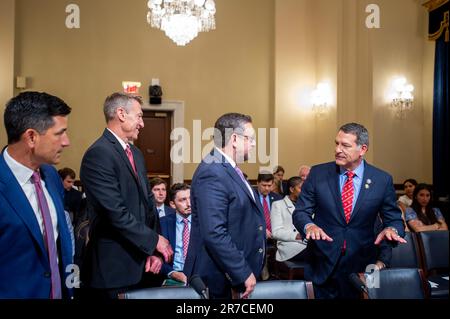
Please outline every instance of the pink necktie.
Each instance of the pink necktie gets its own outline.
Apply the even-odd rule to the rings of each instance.
[[[57,250],[53,230],[53,226],[49,208],[48,204],[43,191],[39,172],[35,171],[32,176],[32,178],[35,188],[38,201],[39,210],[41,212],[44,224],[44,239],[45,245],[47,249],[50,266],[51,274],[51,290],[50,299],[62,299],[61,284],[61,279],[57,259]]]
[[[129,144],[127,144],[125,151],[128,158],[130,162],[134,172],[137,177],[137,172],[135,164],[133,155]]]
[[[189,243],[190,234],[188,222],[188,218],[183,218],[183,223],[184,225],[182,233],[183,247],[183,259],[185,260],[187,255]]]
[[[268,200],[267,196],[263,197],[263,204],[264,216],[266,224],[266,228],[271,232],[271,228],[270,213],[269,207],[267,201]]]
[[[342,190],[342,202],[344,210],[345,219],[346,223],[350,223],[349,222],[351,215],[353,204],[354,192],[353,177],[356,173],[347,170],[346,174],[348,178],[347,179]],[[344,240],[342,251],[344,253],[347,247],[346,246],[346,240]]]

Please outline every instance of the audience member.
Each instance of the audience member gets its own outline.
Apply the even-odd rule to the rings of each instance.
[[[411,206],[406,208],[406,221],[410,229],[414,232],[441,230],[448,230],[448,227],[442,214],[439,208],[432,208],[432,191],[431,186],[423,183],[416,185],[413,194],[413,200]]]
[[[70,298],[74,292],[65,284],[68,279],[67,267],[73,263],[73,248],[64,210],[64,191],[59,175],[52,165],[59,164],[63,149],[69,145],[67,130],[68,118],[71,108],[59,98],[46,93],[24,92],[8,101],[4,113],[4,121],[9,145],[1,152],[0,161],[0,299],[22,299],[27,298],[38,299],[53,299]]]
[[[150,180],[150,187],[152,191],[156,208],[157,211],[160,218],[175,213],[175,210],[171,207],[165,204],[166,199],[167,195],[167,184],[163,179],[159,178],[154,178]]]
[[[287,182],[283,180],[283,179],[285,172],[284,168],[281,166],[276,166],[274,169],[273,177],[274,175],[274,181],[273,192],[283,196],[288,194],[289,192],[287,184]]]
[[[272,235],[276,242],[277,247],[276,258],[277,261],[295,260],[300,261],[304,260],[304,249],[306,248],[306,244],[303,240],[300,234],[293,224],[292,218],[292,214],[295,208],[294,204],[297,200],[300,193],[303,180],[298,176],[290,178],[287,182],[289,189],[289,195],[286,195],[283,200],[275,201],[272,205],[271,215],[272,231]]]
[[[403,182],[403,186],[405,194],[399,197],[397,203],[399,205],[403,212],[405,212],[407,207],[410,207],[412,203],[413,199],[413,194],[415,186],[419,183],[414,179],[408,179]]]
[[[161,228],[161,234],[168,239],[171,245],[174,249],[174,255],[173,262],[169,263],[164,263],[161,269],[162,274],[178,282],[187,283],[187,278],[183,271],[185,260],[187,255],[190,236],[191,222],[190,186],[184,183],[177,183],[172,186],[170,190],[170,205],[176,212],[176,214],[167,215],[160,220]]]
[[[64,189],[64,206],[65,210],[69,213],[71,221],[75,226],[76,222],[77,216],[80,212],[82,207],[83,194],[74,187],[74,183],[76,175],[74,171],[70,168],[66,167],[57,171],[62,180]]]
[[[310,173],[311,167],[306,165],[301,165],[299,169],[299,173],[298,173],[302,180],[305,181]]]

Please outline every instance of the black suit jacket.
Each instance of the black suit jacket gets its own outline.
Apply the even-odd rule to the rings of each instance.
[[[142,153],[132,144],[131,148],[138,174],[136,178],[131,165],[120,143],[109,130],[105,129],[103,135],[88,149],[83,158],[81,166],[80,177],[86,192],[90,222],[90,237],[81,274],[83,283],[90,287],[107,289],[130,286],[136,284],[141,281],[146,257],[153,254],[158,240],[158,230],[159,220],[154,208],[152,193],[149,188],[147,178],[147,171]]]

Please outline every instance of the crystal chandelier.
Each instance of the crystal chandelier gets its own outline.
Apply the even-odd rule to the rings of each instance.
[[[214,0],[148,0],[149,11],[147,15],[147,21],[152,27],[161,29],[171,39],[179,46],[184,46],[196,37],[199,32],[205,32],[215,29],[215,20],[214,15],[216,11]]]

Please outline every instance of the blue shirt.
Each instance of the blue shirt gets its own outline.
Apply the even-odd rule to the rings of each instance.
[[[356,174],[353,177],[354,194],[352,208],[352,212],[354,208],[360,191],[363,180],[364,172],[364,161],[362,161],[358,167],[352,172]],[[339,181],[341,194],[343,189],[344,185],[348,178],[346,174],[347,170],[343,169],[345,168],[340,167]]]
[[[176,241],[174,254],[173,269],[175,271],[183,271],[184,266],[183,249],[183,243],[182,236],[184,227],[184,223],[183,221],[184,217],[177,212],[176,215]],[[188,221],[189,231],[191,230],[191,215],[187,216]]]
[[[269,198],[268,194],[267,196],[263,196],[262,194],[258,192],[260,200],[262,207],[264,207],[264,201],[263,203],[264,199],[267,203],[269,210],[270,213],[271,207]]]

